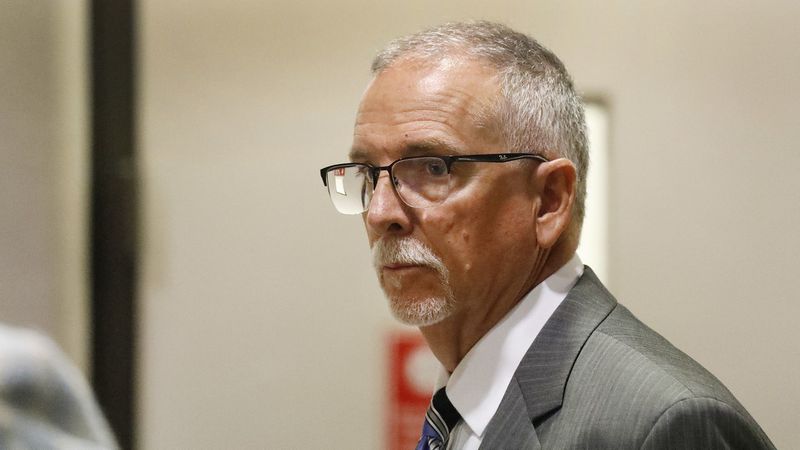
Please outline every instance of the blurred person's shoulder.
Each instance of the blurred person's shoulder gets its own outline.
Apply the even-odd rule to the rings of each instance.
[[[37,371],[44,370],[55,360],[61,359],[61,353],[53,342],[43,334],[37,331],[0,324],[0,380],[3,384],[16,382],[15,375],[22,371],[29,370]]]
[[[0,324],[0,448],[117,448],[107,424],[83,375],[50,338],[37,331]]]

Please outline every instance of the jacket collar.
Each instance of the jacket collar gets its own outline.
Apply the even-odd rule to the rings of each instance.
[[[532,422],[536,423],[538,419],[561,406],[566,385],[569,375],[581,349],[591,334],[616,306],[617,302],[602,284],[592,270],[586,265],[583,275],[548,321],[527,352],[515,374],[516,379],[520,386]]]
[[[565,388],[573,365],[581,349],[591,334],[616,306],[617,302],[605,288],[590,268],[586,266],[583,275],[545,325],[523,358],[511,382],[497,413],[488,426],[483,442],[493,442],[493,435],[502,434],[508,436],[513,433],[529,439],[532,432],[536,436],[533,426],[562,405]],[[511,411],[523,417],[526,412],[530,421],[511,420]]]

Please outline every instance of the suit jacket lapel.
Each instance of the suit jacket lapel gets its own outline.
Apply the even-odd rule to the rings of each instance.
[[[529,440],[531,432],[539,445],[534,428],[539,422],[562,405],[564,391],[572,367],[582,347],[591,334],[616,305],[616,301],[600,282],[592,270],[586,265],[583,275],[545,325],[523,358],[495,415],[487,428],[484,442],[502,442],[504,448],[508,445],[508,440],[496,441],[500,438]],[[511,413],[528,418],[527,424],[517,423],[510,417]],[[490,444],[482,444],[480,448],[499,448]],[[508,448],[530,448],[530,446],[512,447]]]
[[[536,432],[532,423],[529,419],[528,410],[518,383],[513,378],[497,411],[488,426],[482,439],[479,449],[491,450],[504,448],[513,449],[540,449],[541,447]]]

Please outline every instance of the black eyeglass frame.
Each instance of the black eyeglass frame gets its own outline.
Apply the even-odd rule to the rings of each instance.
[[[436,158],[442,160],[445,164],[448,175],[451,171],[451,167],[454,162],[474,162],[501,163],[525,159],[533,159],[543,162],[549,162],[547,158],[539,154],[533,153],[500,153],[496,154],[451,155],[443,156],[438,155],[424,156],[425,155],[405,157],[397,160],[386,166],[375,166],[364,163],[343,163],[331,165],[320,169],[320,173],[324,186],[327,187],[327,173],[336,169],[359,166],[366,167],[373,183],[373,191],[377,185],[381,170],[388,172],[393,185],[395,184],[392,170],[395,164],[405,160],[421,158]]]

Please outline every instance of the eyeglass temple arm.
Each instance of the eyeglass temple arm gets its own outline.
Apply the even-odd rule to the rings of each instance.
[[[505,153],[501,154],[494,154],[462,155],[452,157],[454,161],[479,162],[499,163],[523,159],[534,159],[543,162],[548,162],[549,160],[542,155],[530,153]]]
[[[505,153],[501,154],[488,154],[466,155],[453,156],[447,157],[448,170],[453,161],[481,162],[498,163],[523,159],[535,159],[544,162],[548,162],[548,159],[541,155],[532,153]],[[380,171],[386,170],[388,172],[391,166],[370,167],[370,174],[373,179],[373,183],[376,184]],[[327,187],[327,172],[334,168],[345,165],[336,165],[323,168],[320,171],[320,175],[323,182],[323,185]]]

